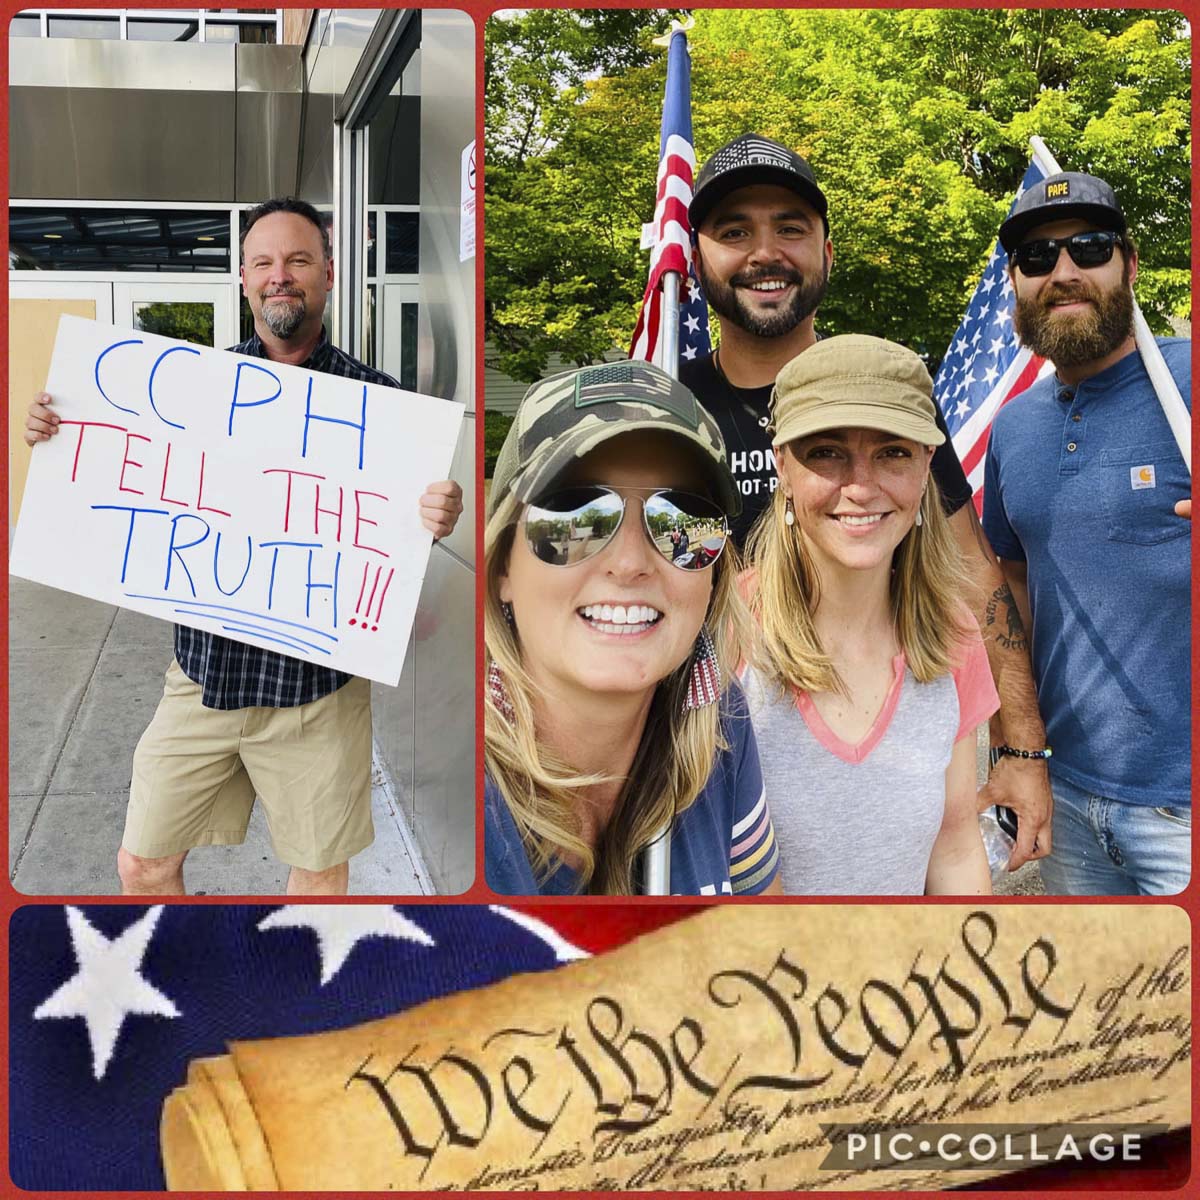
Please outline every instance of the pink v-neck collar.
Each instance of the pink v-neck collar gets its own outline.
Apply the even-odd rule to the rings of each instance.
[[[827,724],[815,706],[809,694],[798,690],[794,691],[796,707],[810,731],[820,744],[837,757],[850,764],[858,764],[865,760],[886,734],[899,703],[906,666],[905,655],[901,652],[893,658],[893,681],[884,702],[871,727],[860,741],[853,745],[842,740]]]

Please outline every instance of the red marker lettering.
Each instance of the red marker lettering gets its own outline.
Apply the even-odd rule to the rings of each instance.
[[[361,525],[379,526],[377,522],[362,515],[361,506],[361,496],[372,496],[387,501],[387,496],[377,493],[355,489],[355,519],[354,546],[386,557],[391,557],[387,553],[377,548],[362,543],[360,539]]]
[[[71,483],[76,481],[79,459],[84,439],[84,431],[88,426],[102,428],[113,429],[123,433],[128,433],[126,427],[118,426],[113,424],[97,422],[67,420],[60,420],[60,426],[78,425],[80,431],[72,466]]]
[[[125,470],[127,466],[144,467],[143,463],[128,458],[131,439],[135,438],[148,442],[152,441],[149,437],[131,432],[126,432],[126,442],[119,484],[119,491],[140,495],[145,495],[140,490],[125,486]]]
[[[292,477],[296,475],[319,480],[325,479],[326,477],[310,473],[279,468],[281,469],[264,469],[263,474],[283,473],[287,476],[287,484],[283,532],[290,532],[290,508],[292,496]]]
[[[202,450],[200,461],[200,473],[198,490],[197,507],[197,511],[208,511],[227,516],[232,516],[230,512],[216,508],[203,505],[204,474],[205,462],[205,454]]]
[[[171,452],[171,444],[168,440],[162,482],[160,490],[160,501],[170,503],[187,508],[187,501],[169,498],[165,495]]]

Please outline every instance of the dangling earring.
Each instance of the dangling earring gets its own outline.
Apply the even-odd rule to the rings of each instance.
[[[714,643],[705,624],[700,630],[694,648],[694,654],[687,691],[682,707],[683,712],[701,708],[718,701],[720,694],[720,671]]]
[[[923,525],[923,516],[921,511],[919,507],[915,520],[915,526],[919,528]]]
[[[510,724],[515,720],[515,713],[505,685],[503,675],[494,659],[489,665],[487,675],[489,696],[494,706]]]
[[[793,510],[791,498],[787,498],[785,502],[785,513],[784,518],[785,524],[789,527],[793,527],[795,523],[795,515]]]
[[[500,601],[500,607],[501,613],[507,625],[511,628],[515,628],[515,621],[513,608],[510,602]]]

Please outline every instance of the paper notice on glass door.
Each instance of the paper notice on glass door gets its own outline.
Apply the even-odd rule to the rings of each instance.
[[[462,151],[461,160],[460,204],[460,261],[465,261],[475,256],[476,197],[477,193],[476,144],[474,140]]]

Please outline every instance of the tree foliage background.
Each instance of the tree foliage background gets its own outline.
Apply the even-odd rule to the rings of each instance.
[[[697,10],[691,34],[694,141],[699,162],[740,132],[756,131],[792,147],[809,159],[829,200],[835,260],[829,293],[817,319],[824,333],[867,332],[899,341],[940,359],[973,291],[1030,156],[1028,135],[1040,133],[1064,169],[1097,173],[1114,185],[1141,246],[1138,298],[1153,328],[1166,332],[1166,316],[1190,317],[1190,30],[1182,13],[1146,10]],[[629,341],[648,270],[648,252],[639,249],[640,229],[652,217],[666,55],[650,43],[681,10],[556,10],[527,10],[489,19],[486,34],[486,321],[490,363],[523,382],[539,378],[552,351],[580,366]]]

